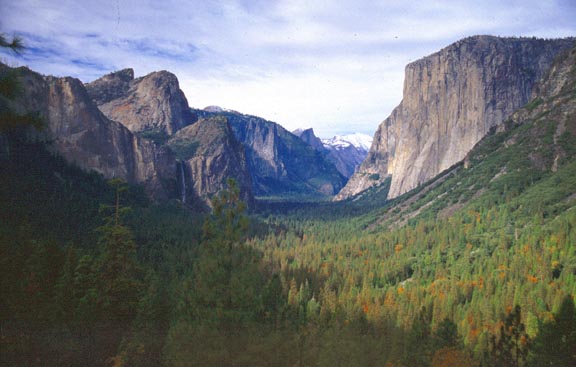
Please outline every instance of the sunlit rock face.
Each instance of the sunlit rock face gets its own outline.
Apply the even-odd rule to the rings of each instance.
[[[158,146],[152,142],[137,136],[121,124],[106,117],[98,108],[90,97],[81,81],[68,77],[64,78],[46,77],[21,67],[18,71],[22,85],[22,94],[15,103],[23,111],[36,111],[41,115],[45,125],[38,138],[47,140],[50,147],[60,154],[68,161],[86,170],[93,170],[108,178],[121,178],[130,183],[142,184],[151,195],[158,198],[168,197],[173,189],[170,187],[169,180],[176,168],[174,157],[169,150]]]
[[[188,102],[184,94],[180,89],[177,77],[172,73],[165,71],[154,72],[140,78],[134,79],[134,73],[132,69],[125,69],[114,73],[109,74],[86,85],[87,90],[102,112],[109,118],[121,123],[133,132],[152,131],[172,135],[182,128],[193,123],[195,119],[189,108]]]
[[[463,159],[473,146],[493,128],[503,123],[514,111],[528,102],[535,84],[550,67],[559,51],[573,46],[574,39],[544,40],[529,38],[501,38],[489,36],[475,36],[457,42],[436,53],[407,65],[405,71],[405,78],[402,102],[379,127],[375,134],[369,154],[357,172],[335,199],[340,200],[356,195],[382,182],[387,177],[392,176],[389,198],[394,198],[414,188]]]
[[[212,117],[199,120],[195,123],[180,130],[169,140],[168,144],[178,157],[182,165],[181,170],[185,180],[184,186],[189,191],[184,193],[181,197],[190,197],[191,201],[198,200],[210,206],[212,197],[222,190],[227,188],[227,178],[234,178],[240,191],[241,199],[250,205],[253,201],[252,184],[244,147],[235,138],[229,122],[223,117]]]

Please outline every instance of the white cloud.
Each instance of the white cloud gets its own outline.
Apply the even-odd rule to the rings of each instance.
[[[372,134],[378,125],[401,100],[404,64],[434,52],[461,38],[477,34],[552,37],[576,35],[574,2],[567,0],[550,1],[532,0],[506,2],[496,1],[430,1],[332,0],[228,0],[202,1],[168,0],[164,1],[110,0],[95,1],[49,0],[2,0],[0,4],[0,31],[22,33],[29,48],[22,58],[4,57],[11,63],[20,62],[44,74],[71,75],[88,82],[108,72],[132,66],[138,76],[163,68],[177,75],[191,105],[198,107],[214,104],[261,116],[280,123],[291,130],[297,127],[313,127],[321,136],[358,131]]]

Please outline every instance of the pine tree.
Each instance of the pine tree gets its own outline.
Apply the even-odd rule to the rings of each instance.
[[[115,201],[112,214],[105,219],[105,224],[97,229],[100,235],[98,239],[100,254],[96,264],[102,305],[105,316],[108,320],[115,323],[120,322],[129,324],[136,314],[136,310],[142,287],[142,270],[136,255],[136,246],[131,229],[121,223],[124,215],[131,209],[120,205],[121,193],[127,191],[127,187],[121,180],[115,179],[109,182],[115,187]]]
[[[38,128],[42,128],[42,119],[35,113],[30,113],[22,114],[17,112],[10,105],[10,101],[17,97],[20,93],[21,89],[17,71],[6,68],[0,68],[0,133],[8,132],[18,127],[30,125]],[[17,54],[22,53],[24,46],[22,39],[17,36],[10,39],[4,34],[0,32],[0,50],[5,49]]]
[[[168,358],[171,364],[189,364],[212,365],[229,365],[245,351],[250,326],[260,318],[262,313],[261,296],[263,279],[259,271],[260,255],[243,243],[247,232],[248,220],[244,212],[246,207],[239,197],[239,190],[234,180],[228,180],[228,189],[221,192],[213,201],[213,214],[204,222],[203,235],[193,273],[192,288],[189,296],[190,308],[189,317],[181,319],[171,331],[167,344]],[[186,340],[194,340],[193,345],[189,345]]]
[[[534,341],[533,349],[531,352],[529,365],[534,367],[543,366],[567,367],[576,365],[576,312],[573,300],[571,296],[566,296],[563,301],[557,314],[555,315],[554,320],[543,324],[538,335]]]
[[[523,365],[526,360],[528,352],[528,336],[526,333],[525,326],[522,322],[521,307],[517,304],[514,309],[507,315],[500,329],[500,334],[499,338],[493,337],[492,344],[493,362],[495,366],[509,367],[509,366],[518,367]]]

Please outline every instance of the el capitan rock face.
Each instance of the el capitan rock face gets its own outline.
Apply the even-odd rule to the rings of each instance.
[[[528,102],[535,84],[550,67],[559,51],[572,47],[574,39],[553,40],[502,38],[487,36],[475,36],[457,42],[436,53],[408,65],[405,70],[403,101],[379,127],[375,134],[370,152],[358,171],[335,199],[340,200],[353,196],[383,182],[386,177],[392,176],[389,198],[396,197],[412,189],[463,159],[473,146],[493,128],[502,124],[514,111]]]
[[[165,71],[154,72],[140,78],[134,79],[134,71],[130,69],[125,69],[120,71],[109,74],[86,85],[87,90],[102,112],[109,118],[121,123],[133,132],[151,132],[170,136],[180,129],[193,123],[195,119],[189,108],[188,102],[184,94],[180,89],[177,77],[172,73]]]
[[[109,178],[118,177],[135,184],[142,184],[151,195],[157,198],[167,198],[175,187],[170,187],[169,180],[176,168],[176,162],[171,152],[133,134],[120,123],[110,120],[104,116],[91,99],[81,81],[71,78],[44,77],[25,68],[19,68],[18,70],[23,89],[23,95],[15,102],[17,108],[23,111],[34,111],[39,112],[45,122],[45,128],[40,134],[40,138],[51,142],[50,146],[68,161],[86,170],[94,170]]]

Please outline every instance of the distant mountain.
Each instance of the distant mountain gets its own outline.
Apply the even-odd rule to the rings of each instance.
[[[322,142],[326,148],[331,147],[337,149],[344,149],[350,146],[352,146],[359,150],[368,152],[371,146],[372,142],[372,137],[368,135],[360,133],[353,133],[355,134],[341,135],[337,135],[332,138],[328,139],[322,139]]]
[[[324,144],[322,140],[316,136],[312,128],[308,128],[310,129],[298,129],[293,131],[292,133],[311,146],[315,149],[321,152],[325,151],[324,150]]]
[[[254,196],[286,196],[297,195],[317,196],[334,195],[344,186],[346,179],[336,168],[332,163],[327,160],[322,152],[318,151],[276,123],[254,116],[248,115],[214,106],[202,110],[196,109],[192,111],[200,118],[217,117],[223,117],[228,120],[236,137],[245,146],[248,165],[252,178]]]
[[[335,199],[347,199],[383,182],[391,176],[390,198],[394,198],[420,185],[462,159],[488,132],[501,126],[515,110],[528,102],[534,85],[550,67],[558,53],[574,45],[574,39],[563,39],[547,40],[532,38],[502,38],[490,36],[476,36],[461,40],[431,55],[407,65],[402,102],[379,127],[374,136],[374,141],[366,160]]]
[[[367,155],[371,144],[372,138],[367,135],[358,133],[354,134],[337,136],[329,139],[321,139],[315,136],[313,129],[304,129],[306,130],[299,129],[292,132],[317,150],[325,154],[328,160],[333,163],[341,174],[348,178],[352,176],[359,165],[363,162]]]

